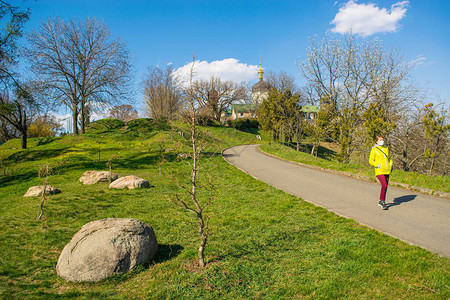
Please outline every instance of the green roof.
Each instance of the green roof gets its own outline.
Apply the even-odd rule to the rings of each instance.
[[[301,107],[301,111],[306,113],[311,112],[315,113],[319,112],[319,108],[318,107],[314,105],[309,105],[311,106],[303,106]]]
[[[254,112],[256,111],[257,106],[254,104],[234,104],[233,106],[232,104],[232,109],[237,113]]]

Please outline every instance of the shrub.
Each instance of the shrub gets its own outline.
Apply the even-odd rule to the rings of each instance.
[[[87,132],[92,133],[92,132],[96,132],[107,131],[117,129],[122,127],[125,125],[123,121],[116,119],[109,118],[105,118],[105,119],[98,120],[91,123],[89,125],[87,128]]]
[[[170,126],[167,120],[163,119],[157,120],[149,118],[138,118],[140,119],[136,119],[130,120],[127,124],[127,131],[130,132],[147,133],[155,131],[166,130],[170,130]]]
[[[229,126],[236,129],[243,131],[247,131],[253,129],[258,129],[260,125],[259,121],[255,118],[239,118],[229,122]]]

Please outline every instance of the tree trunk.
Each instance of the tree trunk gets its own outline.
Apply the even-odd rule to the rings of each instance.
[[[86,109],[85,105],[82,104],[81,109],[81,115],[80,132],[81,134],[85,134],[86,115]]]
[[[409,170],[408,166],[407,161],[408,152],[407,154],[407,149],[406,146],[402,152],[402,156],[403,160],[402,163],[402,167],[404,171],[409,171]]]
[[[21,147],[22,149],[26,149],[27,147],[27,122],[27,115],[25,110],[24,109],[23,114],[21,121],[21,128],[20,132],[21,136]]]
[[[207,239],[208,238],[206,234],[202,233],[201,236],[201,241],[198,253],[199,264],[202,268],[206,265],[204,259],[204,251],[206,247]]]
[[[433,155],[432,160],[429,171],[429,174],[432,175],[432,172],[434,168],[436,158],[438,149],[438,144],[439,146],[440,139],[438,138],[436,142],[435,147],[433,153],[434,151],[434,157]]]
[[[78,135],[78,112],[77,108],[73,108],[72,110],[73,126],[73,135]]]
[[[25,131],[26,132],[21,132],[21,147],[22,149],[26,149],[27,147],[27,132]]]

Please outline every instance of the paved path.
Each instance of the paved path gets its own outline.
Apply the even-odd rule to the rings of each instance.
[[[342,216],[352,218],[358,222],[405,241],[411,244],[420,246],[446,257],[450,257],[450,200],[436,197],[394,187],[389,187],[387,197],[388,210],[384,211],[377,205],[380,188],[379,183],[373,183],[302,166],[268,156],[258,150],[258,145],[243,145],[226,149],[223,153],[224,158],[231,164],[260,180],[314,204],[321,206]]]

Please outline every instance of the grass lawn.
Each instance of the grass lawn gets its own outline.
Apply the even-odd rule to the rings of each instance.
[[[282,158],[288,160],[307,164],[321,167],[327,169],[348,172],[373,178],[375,177],[373,167],[367,162],[364,164],[353,163],[345,164],[333,159],[332,160],[329,154],[326,158],[317,157],[301,151],[298,151],[282,144],[273,143],[271,144],[264,144],[259,147],[265,152]],[[395,182],[404,183],[413,186],[422,187],[449,193],[450,191],[450,176],[445,176],[439,175],[433,176],[411,172],[407,172],[396,169],[394,165],[394,170],[389,179]]]
[[[175,159],[178,153],[186,150],[188,146],[180,134],[167,131],[133,132],[119,129],[101,133],[91,133],[83,136],[31,140],[28,150],[11,149],[17,147],[18,141],[12,141],[0,146],[3,164],[12,175],[0,176],[0,298],[85,298],[134,299],[138,298],[161,299],[291,299],[302,298],[321,299],[342,298],[365,299],[448,299],[450,295],[450,260],[420,248],[415,247],[336,215],[258,181],[225,162],[217,150],[236,144],[257,142],[255,136],[227,128],[209,127],[201,130],[209,132],[208,139],[210,146],[204,159],[203,178],[212,177],[216,188],[216,198],[209,210],[213,233],[206,249],[206,268],[201,269],[197,266],[196,259],[199,240],[190,215],[168,201],[172,195],[180,192],[173,180],[173,175],[186,182],[188,167],[186,162]],[[153,227],[159,243],[159,250],[153,262],[130,273],[108,279],[98,283],[69,283],[58,277],[55,268],[60,252],[82,225],[87,222],[110,217],[137,218]],[[113,161],[113,171],[121,175],[135,175],[149,180],[153,187],[147,189],[127,190],[109,190],[106,184],[84,186],[77,181],[85,170],[106,170],[105,162],[114,153],[118,158]],[[37,167],[48,162],[58,166],[48,182],[62,190],[61,194],[48,196],[43,219],[37,222],[40,198],[23,198],[28,187],[43,182],[37,176]],[[161,159],[165,159],[161,175],[159,169]],[[161,154],[161,149],[169,149],[165,154]],[[100,145],[101,151],[98,163],[98,149]]]

